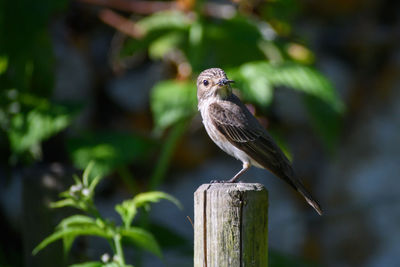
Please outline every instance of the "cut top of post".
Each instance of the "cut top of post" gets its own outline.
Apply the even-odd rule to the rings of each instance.
[[[263,185],[259,183],[243,183],[239,182],[237,183],[217,183],[203,184],[196,190],[195,195],[199,192],[210,191],[218,191],[222,190],[235,191],[239,191],[243,192],[248,191],[263,191],[267,192],[267,191]]]

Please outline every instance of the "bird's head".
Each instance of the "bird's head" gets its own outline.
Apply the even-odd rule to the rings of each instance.
[[[232,92],[231,88],[230,83],[234,82],[233,80],[229,80],[223,70],[219,68],[211,68],[207,69],[200,73],[197,80],[197,96],[199,101],[204,100],[210,97],[215,97],[219,99],[224,99],[229,96]]]

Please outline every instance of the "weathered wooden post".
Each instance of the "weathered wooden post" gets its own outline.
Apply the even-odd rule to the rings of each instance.
[[[199,187],[194,194],[194,230],[195,234],[194,239],[194,267],[266,267],[268,256],[268,192],[261,184],[239,183],[216,183],[214,184],[204,184]]]

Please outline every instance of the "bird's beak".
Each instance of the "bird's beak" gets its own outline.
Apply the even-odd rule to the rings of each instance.
[[[220,86],[224,86],[231,83],[235,83],[234,82],[233,80],[229,80],[225,78],[222,78],[224,79],[219,80],[217,84]]]

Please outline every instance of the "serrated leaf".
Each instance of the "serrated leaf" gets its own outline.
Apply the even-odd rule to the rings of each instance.
[[[321,99],[331,106],[335,110],[339,113],[343,111],[343,104],[338,97],[332,85],[329,80],[316,70],[310,67],[292,62],[290,62],[278,65],[274,65],[265,61],[261,61],[257,62],[251,62],[242,65],[237,72],[233,72],[238,76],[239,82],[243,83],[244,87],[239,89],[243,90],[245,95],[249,95],[251,101],[260,97],[264,97],[263,101],[271,99],[265,98],[267,89],[268,88],[279,86],[283,86],[298,90]],[[267,101],[263,106],[270,104]],[[256,100],[256,103],[261,102]]]
[[[173,203],[180,209],[182,209],[182,204],[179,202],[180,201],[171,195],[163,192],[157,191],[151,191],[153,192],[148,192],[137,194],[133,199],[133,205],[138,208],[143,206],[149,203],[156,203],[164,199],[164,200],[168,200]]]
[[[183,119],[189,118],[195,114],[197,102],[195,82],[189,81],[184,81],[186,82],[170,80],[168,81],[163,81],[159,83],[152,89],[150,103],[153,115],[156,130],[162,130]]]
[[[302,91],[310,95],[317,97],[331,105],[337,112],[342,112],[344,107],[342,103],[338,97],[332,85],[328,79],[324,77],[321,73],[314,69],[310,67],[294,63],[286,63],[276,68],[272,71],[270,80],[273,85],[281,86],[285,86]]]
[[[262,106],[267,106],[270,102],[260,101],[262,93],[268,88],[283,86],[304,92],[306,106],[310,114],[312,124],[317,133],[321,136],[326,146],[330,149],[334,147],[340,131],[340,117],[344,110],[344,105],[337,95],[329,80],[316,70],[310,67],[291,62],[278,65],[274,65],[264,61],[247,63],[243,65],[237,70],[231,72],[235,79],[238,79],[239,88],[243,91],[247,100],[252,101]]]
[[[121,235],[122,236],[132,241],[135,245],[148,251],[161,258],[162,256],[161,250],[158,244],[153,235],[149,232],[143,229],[135,227],[131,227],[127,229],[120,229],[119,231]]]
[[[82,235],[97,236],[107,238],[112,238],[112,234],[105,231],[97,226],[93,225],[94,226],[85,226],[69,228],[62,229],[58,230],[43,240],[38,246],[34,248],[33,252],[33,255],[37,254],[38,252],[50,244],[64,237],[74,237]]]

